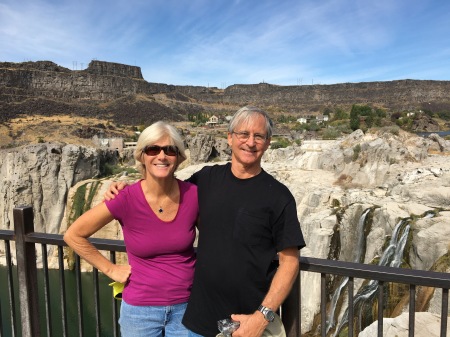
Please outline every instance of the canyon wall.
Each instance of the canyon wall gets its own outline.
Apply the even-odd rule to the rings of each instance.
[[[338,106],[345,107],[355,104],[367,104],[401,111],[418,109],[429,103],[449,103],[450,91],[450,81],[404,80],[381,82],[347,83],[328,85],[310,85],[282,86],[265,83],[253,84],[236,84],[223,89],[213,87],[191,86],[180,86],[144,81],[139,67],[95,60],[84,70],[71,70],[59,66],[50,61],[28,62],[22,63],[0,62],[0,102],[6,103],[21,102],[27,99],[39,97],[66,102],[89,104],[109,101],[133,95],[148,95],[165,94],[185,104],[174,108],[181,112],[191,106],[200,104],[206,109],[219,105],[221,109],[234,111],[236,107],[250,104],[285,112],[303,114],[318,112],[328,107]],[[5,108],[0,105],[0,113]]]
[[[64,215],[69,189],[79,182],[90,178],[100,176],[106,164],[115,165],[119,159],[116,151],[91,148],[60,143],[41,143],[43,144],[32,145],[11,149],[0,150],[0,211],[0,228],[13,230],[13,220],[12,211],[15,206],[26,205],[33,205],[35,230],[39,232],[50,233],[58,233]]]
[[[0,63],[0,101],[9,102],[19,102],[29,98],[36,98],[40,97],[69,102],[102,101],[107,101],[134,94],[151,94],[168,90],[166,85],[153,85],[143,80],[140,69],[141,68],[106,62],[92,61],[87,69],[72,71],[66,68],[62,68],[51,62],[32,62],[24,64]]]

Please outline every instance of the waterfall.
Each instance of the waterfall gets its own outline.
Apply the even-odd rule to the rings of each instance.
[[[410,228],[409,224],[405,229],[404,232],[399,240],[394,252],[394,256],[390,264],[391,267],[400,267],[402,260],[403,253],[408,237]]]
[[[335,315],[336,305],[342,291],[344,289],[348,282],[349,278],[345,277],[341,282],[335,292],[334,292],[330,306],[330,313],[327,321],[326,322],[327,325],[326,330],[326,334],[333,327],[335,326],[335,321],[334,323],[335,317],[334,318]]]
[[[389,244],[383,253],[379,261],[378,265],[384,266],[399,267],[401,264],[403,253],[409,233],[410,227],[408,224],[409,218],[407,219],[403,219],[398,222],[393,231]],[[378,289],[378,281],[372,279],[367,285],[361,288],[355,296],[354,301],[354,308],[359,308],[359,316],[360,318],[364,304],[369,303],[373,300]],[[342,318],[335,332],[334,336],[337,336],[344,325],[348,323],[348,307],[344,313]],[[400,238],[398,238],[399,234],[403,230]],[[359,321],[361,324],[361,319]]]
[[[364,235],[364,227],[367,214],[370,212],[371,208],[369,208],[364,211],[359,220],[357,227],[357,233],[358,237],[356,249],[356,255],[353,261],[359,263],[364,261],[361,261],[361,257],[363,257],[363,253],[365,256],[365,252],[363,252],[363,248],[366,239]]]
[[[353,260],[353,262],[361,262],[361,258],[363,254],[363,246],[365,241],[364,230],[364,226],[367,215],[371,209],[369,208],[364,211],[359,220],[357,227],[357,236],[358,234],[357,240],[356,255]],[[341,282],[334,293],[331,302],[330,307],[330,311],[328,319],[326,323],[327,325],[326,330],[327,334],[331,328],[335,326],[335,313],[337,302],[340,296],[342,291],[348,283],[349,278],[345,277]]]

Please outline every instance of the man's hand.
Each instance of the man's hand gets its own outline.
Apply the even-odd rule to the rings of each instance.
[[[121,182],[112,182],[108,189],[104,194],[104,199],[107,201],[114,199],[116,195],[118,195],[120,190],[124,189],[127,185],[127,183],[123,181],[119,181]]]
[[[232,319],[240,322],[240,327],[231,335],[234,337],[260,337],[263,333],[268,324],[269,324],[264,317],[261,312],[257,311],[251,315],[245,315],[237,314],[231,315]]]

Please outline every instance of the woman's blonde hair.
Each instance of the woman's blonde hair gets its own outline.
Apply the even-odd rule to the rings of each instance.
[[[170,141],[170,145],[175,145],[178,149],[178,154],[177,158],[176,169],[186,158],[185,149],[183,140],[177,129],[173,126],[169,124],[162,121],[158,121],[144,129],[138,139],[135,151],[134,152],[134,156],[136,163],[136,167],[145,179],[145,166],[142,159],[143,158],[144,148],[149,145],[153,145],[154,144],[163,138],[168,137]]]

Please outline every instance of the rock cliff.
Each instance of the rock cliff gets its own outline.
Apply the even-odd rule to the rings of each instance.
[[[0,193],[2,197],[0,201],[0,229],[12,229],[13,222],[12,211],[15,206],[24,205],[33,205],[35,221],[35,230],[39,232],[52,233],[58,233],[64,215],[69,189],[80,181],[99,176],[106,163],[113,165],[118,162],[118,156],[115,151],[95,149],[60,143],[45,143],[36,145],[32,145],[6,150],[0,150]]]
[[[383,255],[388,240],[394,236],[395,229],[403,220],[410,226],[407,244],[398,264],[406,268],[430,270],[437,260],[449,253],[450,231],[447,224],[450,220],[450,163],[448,159],[450,142],[445,142],[444,151],[436,151],[437,141],[408,135],[401,133],[397,135],[388,133],[375,135],[363,134],[357,131],[348,137],[336,142],[305,142],[295,155],[289,150],[267,152],[265,168],[289,186],[297,201],[299,218],[308,244],[302,255],[376,264]],[[319,313],[320,289],[320,276],[306,274],[301,276],[303,284],[308,284],[308,293],[302,298],[303,328],[307,331],[313,328],[313,317]],[[335,321],[329,323],[332,330],[336,327],[344,311],[345,306],[336,309]],[[428,304],[427,310],[440,315],[439,309]],[[329,291],[337,291],[337,279]],[[365,229],[358,228],[362,221]]]
[[[99,116],[129,125],[135,125],[144,120],[151,122],[153,114],[159,114],[158,119],[183,120],[189,112],[207,111],[213,113],[228,113],[241,106],[251,104],[273,111],[301,115],[321,113],[327,108],[340,107],[349,107],[354,104],[367,104],[396,111],[417,110],[432,104],[449,105],[450,81],[403,80],[384,82],[349,83],[326,85],[279,86],[266,83],[252,84],[236,84],[223,89],[212,87],[190,86],[180,86],[144,81],[139,67],[94,60],[83,70],[72,70],[61,67],[49,61],[29,62],[20,63],[0,62],[0,121],[5,121],[22,114],[59,114],[63,111],[71,111],[73,115]]]
[[[171,92],[170,86],[163,84],[152,84],[143,80],[140,68],[108,62],[92,61],[87,69],[72,71],[48,61],[41,62],[11,63],[0,63],[0,122],[4,122],[16,117],[25,115],[30,116],[38,115],[49,116],[69,114],[73,116],[83,116],[100,118],[128,125],[139,125],[162,119],[174,121],[183,120],[177,110],[155,101],[150,95],[162,92]],[[146,97],[137,97],[144,94]]]
[[[226,161],[231,159],[231,151],[225,138],[215,137],[210,134],[199,134],[193,137],[186,137],[186,141],[188,145],[190,155],[189,158],[189,164],[195,164],[213,161]]]

